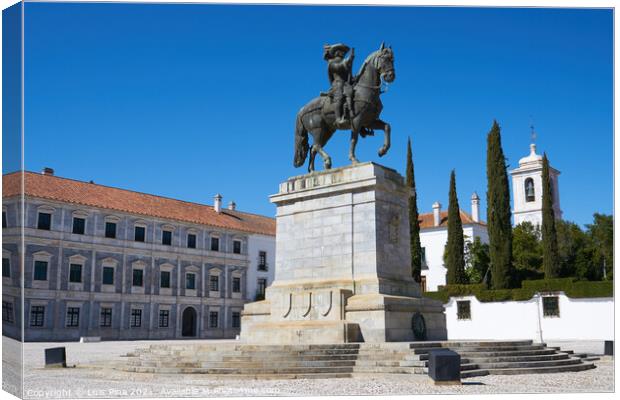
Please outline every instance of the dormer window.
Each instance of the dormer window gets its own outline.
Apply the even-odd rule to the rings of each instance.
[[[527,178],[524,185],[525,189],[525,196],[526,202],[534,202],[535,200],[535,195],[534,182],[532,178]]]

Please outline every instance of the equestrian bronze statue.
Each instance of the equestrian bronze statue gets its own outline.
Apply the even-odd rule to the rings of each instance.
[[[382,91],[382,83],[391,83],[395,78],[392,49],[381,44],[380,48],[367,57],[356,76],[351,73],[354,56],[354,50],[343,44],[324,45],[324,58],[328,63],[328,76],[331,86],[329,91],[312,100],[300,109],[296,118],[294,167],[303,166],[310,150],[308,172],[314,171],[314,160],[318,152],[323,159],[325,169],[331,169],[331,157],[325,152],[324,147],[336,130],[349,130],[351,134],[349,157],[352,163],[356,163],[355,150],[359,136],[373,135],[375,130],[384,130],[384,143],[377,153],[380,157],[386,154],[390,146],[390,125],[379,118],[383,106],[380,99]],[[313,144],[309,145],[308,132],[313,136]],[[352,51],[348,57],[344,58],[348,51]]]

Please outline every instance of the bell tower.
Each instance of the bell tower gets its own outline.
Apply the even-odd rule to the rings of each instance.
[[[542,225],[542,179],[543,157],[536,153],[536,146],[533,142],[530,146],[530,154],[526,157],[519,159],[519,167],[509,172],[512,176],[513,210],[514,224],[515,226],[525,221],[529,221],[534,225]],[[556,219],[562,219],[562,212],[560,208],[558,177],[560,172],[550,166],[549,169],[550,175],[551,191],[553,199],[553,208]]]

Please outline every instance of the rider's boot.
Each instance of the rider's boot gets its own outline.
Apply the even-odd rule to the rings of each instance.
[[[338,105],[335,109],[336,126],[337,124],[338,126],[342,125],[346,122],[343,113],[343,109],[342,105]]]

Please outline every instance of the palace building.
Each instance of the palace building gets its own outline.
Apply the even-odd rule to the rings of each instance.
[[[2,305],[3,335],[19,339],[21,335],[21,316],[24,316],[24,341],[78,340],[82,337],[100,337],[104,340],[134,339],[209,338],[233,338],[240,332],[240,314],[244,304],[262,298],[266,287],[273,281],[275,260],[275,219],[238,211],[232,201],[228,208],[222,208],[222,197],[217,195],[212,206],[178,200],[54,176],[53,170],[46,168],[43,173],[19,172],[3,175],[3,284]],[[20,260],[24,260],[23,277],[23,304]],[[24,213],[20,213],[22,191],[24,195]],[[24,225],[22,242],[21,218]]]

